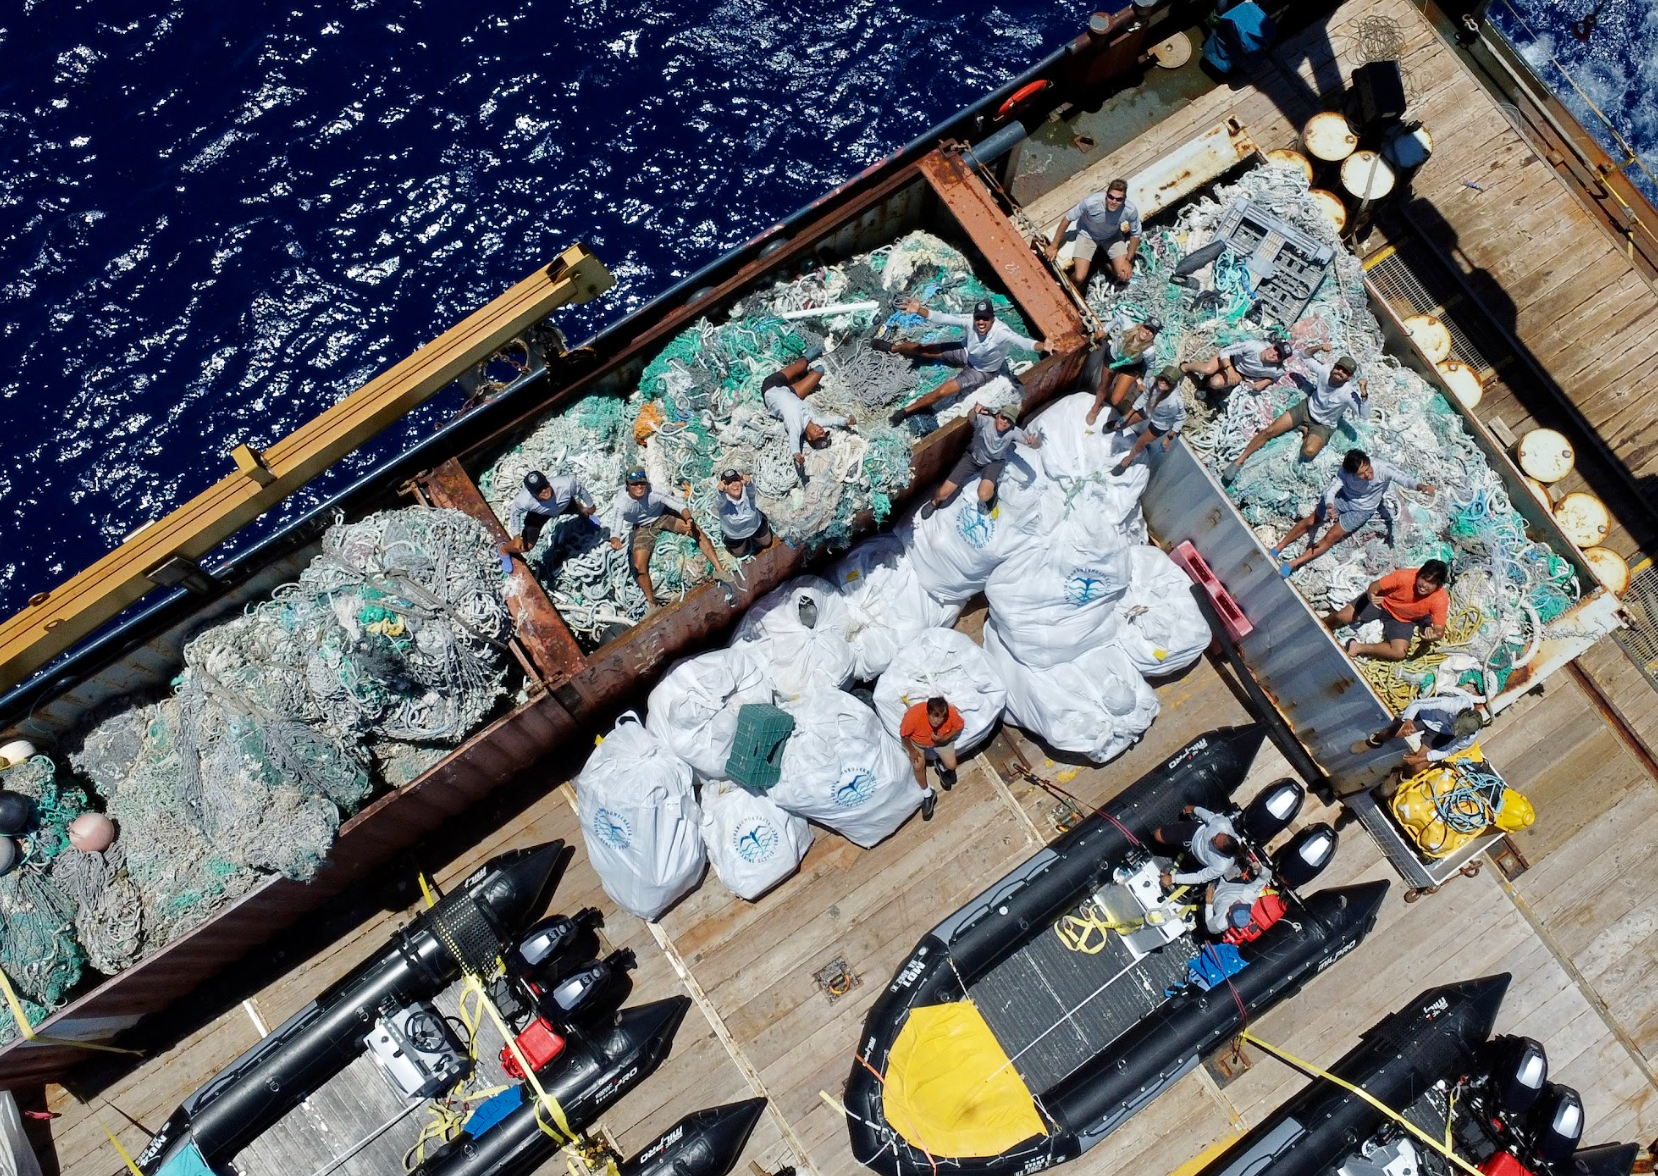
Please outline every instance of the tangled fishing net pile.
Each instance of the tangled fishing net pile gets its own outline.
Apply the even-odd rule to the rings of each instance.
[[[44,772],[46,784],[30,779],[42,833],[31,836],[25,865],[0,879],[0,964],[17,983],[13,954],[34,943],[23,958],[64,960],[28,990],[41,1009],[55,1007],[85,961],[104,973],[117,972],[202,922],[214,909],[276,873],[301,880],[316,872],[342,822],[382,784],[405,784],[481,725],[505,691],[508,624],[498,558],[486,528],[463,513],[414,506],[331,527],[306,571],[243,614],[206,628],[189,643],[170,698],[107,715],[87,727],[70,750],[70,763],[101,798],[120,835],[102,854],[71,849],[60,831],[85,805],[79,794],[50,788],[52,761],[41,756],[6,774],[6,788],[24,770]]]
[[[961,252],[920,231],[845,263],[813,268],[733,306],[726,323],[700,320],[677,336],[645,367],[637,391],[623,399],[592,397],[542,424],[479,478],[484,496],[503,518],[529,470],[573,473],[595,497],[600,528],[575,520],[565,522],[529,557],[567,622],[590,643],[644,615],[645,601],[630,571],[628,551],[612,549],[608,537],[619,532],[612,502],[626,469],[643,465],[658,491],[688,495],[693,517],[718,543],[718,472],[730,466],[749,472],[772,527],[785,541],[810,546],[847,541],[855,514],[870,509],[881,522],[910,480],[910,446],[917,436],[969,409],[966,397],[937,414],[917,413],[904,428],[887,423],[892,410],[938,387],[955,369],[876,352],[866,342],[884,324],[890,338],[929,342],[960,337],[960,328],[941,328],[901,309],[912,296],[934,311],[966,312],[980,298],[990,298],[1000,318],[1024,334],[1028,328],[1007,298],[982,284]],[[801,486],[782,424],[770,415],[762,401],[762,381],[815,346],[823,347],[824,377],[809,401],[817,412],[855,416],[856,432],[835,429],[827,450],[806,449],[808,484]],[[660,597],[677,598],[713,573],[691,538],[664,534],[651,561],[651,577]],[[1018,389],[1003,379],[977,391],[974,400],[1002,406],[1018,399]],[[800,319],[780,318],[790,311],[872,301],[877,307]]]
[[[1488,696],[1499,692],[1512,670],[1531,658],[1544,631],[1577,600],[1581,588],[1568,561],[1526,535],[1526,523],[1454,409],[1424,380],[1385,354],[1381,329],[1369,310],[1360,262],[1343,248],[1295,169],[1267,164],[1183,208],[1172,227],[1147,227],[1134,279],[1120,291],[1098,278],[1086,292],[1091,308],[1103,318],[1125,308],[1135,320],[1155,313],[1165,321],[1160,350],[1183,361],[1206,360],[1229,343],[1262,336],[1260,324],[1245,320],[1252,306],[1243,258],[1223,253],[1204,291],[1189,291],[1166,280],[1181,257],[1208,242],[1228,204],[1246,198],[1316,239],[1337,246],[1335,262],[1305,313],[1289,330],[1298,353],[1287,365],[1292,376],[1259,393],[1245,384],[1215,408],[1187,385],[1187,441],[1217,472],[1240,454],[1248,439],[1306,394],[1294,381],[1309,374],[1298,351],[1318,342],[1355,357],[1368,389],[1370,414],[1363,422],[1349,415],[1315,460],[1301,461],[1298,431],[1274,439],[1250,460],[1228,493],[1269,547],[1315,506],[1348,449],[1357,447],[1438,488],[1433,496],[1392,491],[1393,534],[1380,513],[1354,536],[1295,573],[1291,582],[1315,605],[1334,610],[1351,601],[1381,574],[1438,557],[1452,566],[1451,613],[1446,636],[1423,655],[1399,664],[1360,658],[1357,664],[1381,697],[1398,710],[1412,698],[1458,682]]]

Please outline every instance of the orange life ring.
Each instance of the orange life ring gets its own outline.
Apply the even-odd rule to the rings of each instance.
[[[1031,82],[1014,92],[1009,98],[1004,101],[998,109],[996,118],[1001,119],[1007,117],[1012,110],[1024,101],[1048,88],[1052,85],[1051,81],[1043,79]]]

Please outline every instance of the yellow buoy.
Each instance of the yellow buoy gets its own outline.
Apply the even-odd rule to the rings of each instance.
[[[1601,544],[1609,534],[1611,519],[1610,512],[1603,502],[1593,494],[1579,491],[1566,495],[1555,508],[1554,516],[1565,535],[1579,548],[1587,549]]]
[[[1435,316],[1428,314],[1416,314],[1403,319],[1403,325],[1410,338],[1432,363],[1439,364],[1450,357],[1452,342],[1448,328]]]
[[[1436,363],[1436,368],[1450,391],[1466,409],[1472,410],[1479,404],[1483,394],[1483,385],[1478,373],[1468,366],[1453,359],[1444,362]]]
[[[1301,138],[1310,156],[1316,159],[1328,162],[1341,162],[1356,150],[1358,139],[1342,114],[1335,112],[1326,112],[1314,116],[1304,125]]]
[[[1329,191],[1321,189],[1310,189],[1309,194],[1327,218],[1338,232],[1344,229],[1347,217],[1345,206],[1339,197]]]
[[[1353,152],[1342,164],[1340,173],[1342,186],[1357,200],[1380,200],[1387,196],[1395,187],[1395,174],[1392,167],[1375,152],[1366,150]]]
[[[1627,561],[1611,549],[1597,546],[1584,550],[1583,555],[1596,577],[1612,594],[1621,596],[1628,586],[1630,571]]]
[[[1289,149],[1275,149],[1266,152],[1266,159],[1270,163],[1297,168],[1301,171],[1310,185],[1314,174],[1311,163],[1299,152]]]
[[[1575,462],[1575,452],[1570,442],[1563,434],[1551,429],[1536,429],[1527,433],[1518,444],[1518,462],[1523,472],[1546,485],[1560,480],[1570,473]]]

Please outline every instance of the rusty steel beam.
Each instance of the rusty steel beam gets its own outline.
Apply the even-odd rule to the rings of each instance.
[[[568,680],[582,668],[586,658],[555,605],[523,559],[514,559],[504,596],[517,634],[543,684],[550,688]],[[434,505],[461,511],[482,523],[497,544],[505,543],[510,536],[458,460],[452,458],[415,480],[428,500]]]

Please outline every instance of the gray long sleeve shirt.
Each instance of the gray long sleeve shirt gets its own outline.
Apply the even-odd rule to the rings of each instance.
[[[1194,806],[1193,814],[1199,823],[1188,844],[1187,851],[1200,864],[1198,869],[1172,875],[1174,885],[1202,885],[1237,871],[1238,860],[1213,848],[1212,839],[1221,834],[1226,834],[1236,840],[1238,835],[1230,818],[1199,806]]]
[[[972,434],[968,451],[973,462],[980,467],[999,461],[1004,461],[1012,455],[1019,441],[1023,440],[1030,445],[1034,439],[1031,435],[1015,427],[1003,432],[996,429],[994,416],[989,413],[978,413],[972,417]]]
[[[1222,349],[1219,354],[1230,363],[1239,375],[1251,380],[1281,378],[1285,372],[1284,363],[1268,364],[1261,359],[1262,353],[1272,345],[1265,341],[1251,340],[1236,343]]]
[[[765,517],[758,507],[753,484],[744,484],[739,498],[733,499],[722,490],[719,496],[719,519],[723,535],[734,540],[750,539],[759,529]]]
[[[625,487],[617,492],[615,504],[620,521],[630,532],[638,527],[656,521],[667,511],[683,517],[686,507],[684,500],[670,497],[652,488],[642,499],[633,498]]]
[[[1216,884],[1213,899],[1205,906],[1205,922],[1207,929],[1212,935],[1220,936],[1230,929],[1229,916],[1231,909],[1237,905],[1252,906],[1264,893],[1270,882],[1269,878],[1262,876],[1248,882],[1236,881],[1221,881]]]
[[[1454,734],[1452,725],[1458,714],[1474,709],[1474,700],[1468,696],[1451,694],[1419,699],[1412,702],[1401,712],[1400,719],[1411,721],[1429,735],[1422,742],[1428,761],[1437,763],[1470,748],[1479,738],[1477,733],[1459,737]]]
[[[815,423],[824,428],[846,426],[847,417],[837,414],[818,414],[788,386],[770,388],[764,395],[764,403],[772,415],[783,422],[793,453],[798,454],[802,452],[802,440],[807,423]]]
[[[930,312],[927,320],[938,325],[964,328],[963,346],[966,350],[969,365],[980,372],[999,372],[1010,353],[1016,347],[1036,352],[1040,345],[1037,341],[1021,335],[999,319],[993,320],[990,330],[981,336],[976,329],[971,315],[940,312]]]
[[[1337,386],[1329,380],[1335,366],[1308,360],[1308,366],[1314,376],[1315,386],[1309,397],[1309,415],[1316,422],[1333,430],[1350,410],[1356,412],[1358,419],[1363,420],[1368,414],[1368,403],[1360,394],[1359,380],[1356,374],[1344,384]]]
[[[510,504],[507,528],[509,535],[521,535],[526,518],[536,516],[551,520],[565,513],[573,500],[585,507],[593,507],[593,501],[587,490],[571,475],[561,474],[547,477],[552,491],[551,498],[544,501],[538,498],[526,488],[521,489]]]
[[[1397,467],[1379,457],[1371,460],[1373,475],[1368,481],[1339,468],[1325,491],[1324,502],[1351,512],[1373,512],[1380,506],[1389,487],[1394,484],[1413,490],[1421,486],[1418,481]]]
[[[1167,393],[1163,393],[1149,382],[1132,406],[1133,410],[1142,414],[1150,425],[1161,435],[1181,432],[1187,416],[1187,412],[1182,391],[1178,385]]]

